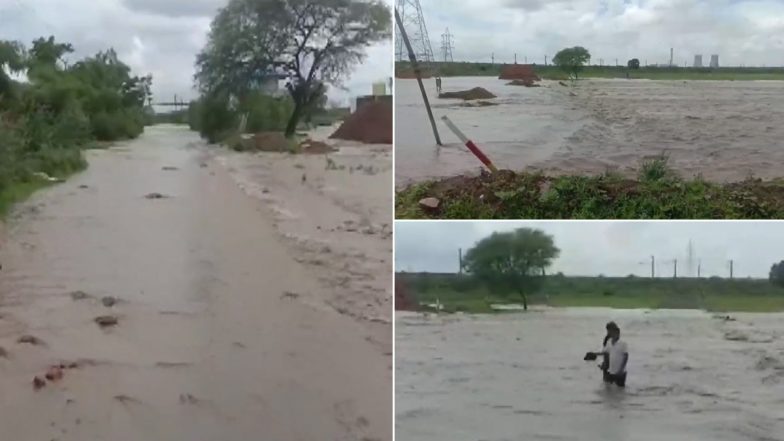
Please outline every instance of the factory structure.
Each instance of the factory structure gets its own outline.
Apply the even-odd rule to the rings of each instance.
[[[719,68],[719,55],[715,54],[711,55],[709,67],[712,68]],[[694,63],[693,67],[700,68],[704,67],[703,64],[703,55],[699,54],[694,56]]]

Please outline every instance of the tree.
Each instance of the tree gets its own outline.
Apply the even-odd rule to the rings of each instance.
[[[552,237],[539,230],[523,228],[510,232],[497,232],[482,240],[467,252],[463,261],[464,268],[467,273],[481,280],[492,288],[496,289],[516,292],[520,295],[525,311],[528,307],[527,294],[535,291],[540,287],[545,275],[545,269],[550,266],[555,258],[559,255],[560,251],[554,244]]]
[[[553,59],[553,63],[569,74],[570,78],[578,79],[579,72],[583,71],[583,67],[590,61],[591,56],[588,50],[582,47],[578,46],[577,47],[567,48],[559,51]]]
[[[769,275],[769,279],[772,284],[782,287],[784,287],[784,261],[773,264],[770,271]]]
[[[365,48],[390,36],[391,13],[380,0],[324,0],[317,2],[306,0],[230,0],[229,4],[220,11],[213,22],[206,47],[198,56],[196,80],[205,95],[222,89],[241,100],[266,76],[281,74],[287,79],[286,87],[294,103],[294,108],[287,123],[286,136],[293,135],[301,118],[316,107],[315,103],[322,101],[328,84],[339,85],[351,68],[365,59]]]
[[[636,70],[640,68],[640,60],[635,58],[628,61],[627,66],[630,69]]]

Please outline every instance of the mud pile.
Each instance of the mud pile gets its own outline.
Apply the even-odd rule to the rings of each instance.
[[[346,119],[337,131],[332,134],[329,138],[357,141],[370,144],[392,144],[392,138],[393,112],[391,102],[385,102],[381,101],[364,105]]]
[[[439,94],[439,98],[446,99],[480,100],[496,98],[496,96],[487,90],[483,88],[479,87],[474,88],[469,90],[453,92],[447,92]]]
[[[502,67],[499,79],[506,80],[523,80],[540,81],[541,79],[535,72],[532,65],[525,64],[521,65],[516,64],[512,65],[506,65]]]
[[[273,152],[283,152],[289,150],[289,143],[288,141],[282,132],[260,132],[255,134],[248,140],[243,143],[247,150]]]

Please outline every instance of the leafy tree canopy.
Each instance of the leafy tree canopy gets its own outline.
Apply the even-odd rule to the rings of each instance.
[[[588,50],[577,45],[576,47],[568,48],[559,51],[553,59],[553,63],[569,74],[570,78],[578,79],[579,74],[590,60],[591,56]]]
[[[555,245],[552,237],[539,230],[524,228],[509,232],[497,232],[482,240],[467,252],[463,260],[464,268],[467,273],[476,277],[488,284],[492,288],[501,290],[517,292],[522,298],[525,307],[527,310],[527,293],[536,292],[543,280],[545,271],[559,255],[560,251]]]

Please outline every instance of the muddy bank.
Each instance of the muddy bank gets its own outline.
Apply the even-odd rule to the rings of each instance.
[[[468,439],[495,441],[510,439],[593,439],[647,441],[662,440],[776,440],[784,427],[784,419],[778,410],[782,405],[784,333],[782,314],[737,314],[733,322],[716,319],[709,314],[693,311],[632,311],[597,309],[560,309],[499,316],[473,316],[425,317],[411,313],[399,313],[396,323],[396,437],[429,441]],[[630,349],[626,391],[604,387],[597,364],[583,361],[584,352],[600,346],[606,321],[616,320]],[[733,333],[748,336],[745,341],[728,339]]]
[[[8,355],[0,359],[0,425],[9,439],[51,439],[66,440],[211,439],[246,440],[263,435],[272,439],[391,439],[391,330],[389,324],[359,320],[335,310],[332,299],[347,295],[311,269],[316,266],[278,230],[266,202],[247,197],[219,161],[213,161],[196,135],[175,127],[154,127],[137,140],[89,154],[90,169],[65,183],[38,193],[14,213],[0,256],[0,345]],[[61,363],[78,365],[35,392],[33,376],[45,374],[51,365]],[[45,344],[36,345],[16,343],[20,336],[32,335]],[[116,316],[116,325],[99,327],[96,317]],[[159,200],[143,197],[153,191],[168,196]]]
[[[541,88],[522,88],[505,85],[506,81],[483,77],[443,78],[443,88],[447,90],[482,86],[497,96],[498,107],[479,109],[463,108],[447,100],[438,99],[433,82],[426,82],[437,122],[442,115],[448,115],[500,167],[515,170],[542,171],[551,175],[577,174],[593,175],[612,170],[627,176],[634,174],[638,163],[645,157],[665,153],[671,157],[671,165],[685,177],[700,175],[711,182],[738,182],[751,176],[766,179],[781,177],[779,165],[784,159],[784,150],[779,147],[784,136],[784,127],[777,123],[784,115],[784,106],[778,98],[784,90],[784,81],[697,81],[581,80],[574,89],[562,87],[551,81],[543,81]],[[396,83],[396,143],[397,185],[477,171],[480,164],[444,126],[440,125],[444,148],[436,148],[415,80],[401,80]]]

